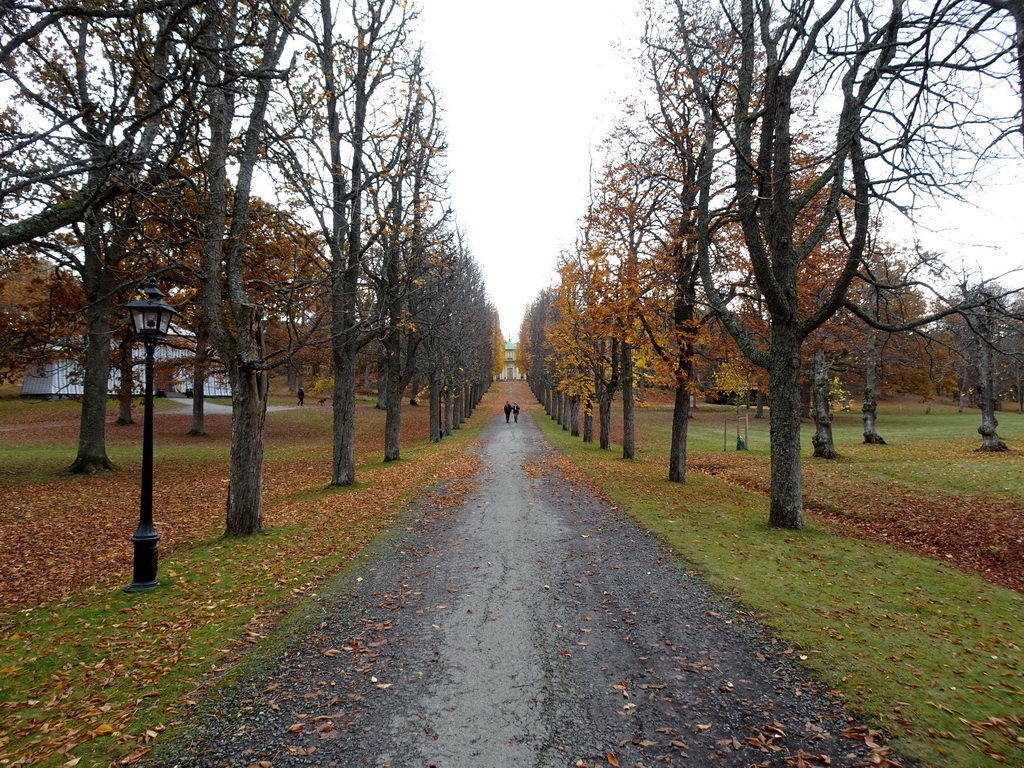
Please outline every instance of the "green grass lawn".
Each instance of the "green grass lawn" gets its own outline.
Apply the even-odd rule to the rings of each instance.
[[[836,462],[805,462],[812,485],[822,465],[828,473],[839,472],[857,477],[867,483],[897,484],[902,487],[933,493],[948,492],[962,494],[983,493],[987,496],[1004,496],[1024,504],[1024,460],[1024,416],[1011,411],[999,414],[999,434],[1017,453],[1011,456],[977,452],[982,440],[976,431],[981,419],[976,409],[958,413],[954,406],[933,404],[933,414],[925,414],[923,405],[915,407],[904,402],[880,407],[878,428],[888,446],[863,445],[860,413],[837,412],[833,426],[835,445],[843,458]],[[695,457],[708,454],[736,456],[737,409],[733,407],[701,405],[689,430],[689,453]],[[667,455],[671,429],[671,407],[660,405],[637,409],[638,457],[654,460]],[[753,408],[747,421],[748,454],[765,458],[769,455],[769,420],[753,418]],[[814,427],[811,420],[805,420],[801,438],[808,459]]]
[[[887,545],[848,538],[840,528],[809,513],[806,531],[775,530],[767,527],[767,499],[763,494],[727,483],[717,477],[690,471],[685,487],[666,481],[671,408],[656,406],[638,411],[638,460],[622,461],[620,450],[605,451],[572,437],[540,412],[536,415],[545,433],[611,497],[682,556],[681,566],[705,575],[743,616],[748,612],[766,624],[822,680],[843,694],[851,709],[883,727],[900,753],[927,766],[1024,765],[1024,598],[1020,593],[988,584],[973,573]],[[1020,504],[1024,499],[1021,454],[985,455],[976,453],[978,414],[943,407],[930,415],[911,407],[882,408],[878,427],[889,446],[862,446],[859,414],[839,414],[835,425],[836,445],[845,458],[837,463],[804,461],[807,495],[826,497],[840,510],[845,502],[835,485],[878,487],[887,497],[910,489],[942,500],[947,494],[966,494],[979,500],[995,497]],[[701,406],[691,427],[690,461],[701,464],[735,460],[735,408]],[[768,422],[750,419],[750,451],[739,458],[753,472],[767,473]],[[1013,447],[1024,448],[1024,417],[1003,413],[999,433]],[[810,425],[804,437],[809,448]]]

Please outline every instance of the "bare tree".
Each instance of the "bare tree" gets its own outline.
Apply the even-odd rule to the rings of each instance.
[[[386,412],[384,460],[393,461],[400,457],[402,393],[414,374],[416,354],[425,337],[417,321],[430,289],[430,260],[438,255],[431,252],[428,240],[440,222],[428,220],[435,211],[438,193],[433,165],[443,145],[435,97],[423,78],[418,54],[410,66],[402,128],[387,173],[384,186],[390,186],[391,196],[382,215],[386,221],[380,237],[382,260],[380,271],[374,279],[378,283],[380,340],[383,352],[380,365],[383,401]]]
[[[84,349],[83,404],[77,457],[68,471],[87,474],[113,468],[105,449],[105,422],[112,339],[111,300],[132,276],[122,274],[119,266],[139,228],[132,206],[166,184],[167,170],[183,151],[191,118],[181,99],[194,81],[194,68],[187,53],[189,2],[174,1],[103,8],[37,6],[0,14],[4,42],[0,51],[0,74],[13,106],[0,117],[0,194],[5,222],[0,227],[0,248],[24,243],[80,275],[86,298],[83,339],[77,343]]]
[[[711,41],[720,30],[704,16],[682,15],[665,32],[660,14],[650,7],[647,12],[646,61],[657,102],[646,118],[659,144],[663,146],[670,160],[664,161],[665,185],[671,190],[666,205],[662,251],[667,257],[663,267],[672,295],[672,322],[666,346],[659,343],[657,335],[649,330],[648,337],[656,353],[673,366],[675,396],[668,478],[672,482],[686,483],[686,459],[697,336],[704,319],[700,317],[698,289],[700,283],[698,226],[703,206],[707,213],[702,221],[706,238],[711,239],[728,219],[730,197],[711,182],[717,153],[722,149],[717,140],[719,127],[711,112],[702,108],[699,100],[693,98],[692,72],[703,72],[702,87],[713,93],[727,86],[730,70],[719,65],[728,41],[724,37]],[[722,209],[712,213],[710,209],[712,194],[723,195]],[[708,44],[697,47],[686,43],[702,36]]]
[[[962,313],[970,330],[968,358],[975,371],[975,400],[980,409],[982,422],[977,431],[982,437],[982,444],[978,450],[985,452],[1004,452],[1010,450],[997,434],[998,421],[996,417],[1000,399],[996,381],[995,360],[1002,346],[1007,308],[999,295],[991,286],[982,286],[971,290],[974,308]]]
[[[778,527],[803,528],[800,434],[801,351],[806,338],[849,302],[847,293],[865,259],[872,201],[896,199],[897,192],[949,190],[965,178],[991,138],[1002,134],[999,116],[986,116],[977,91],[964,83],[987,75],[987,54],[975,48],[953,45],[954,54],[936,54],[952,41],[964,42],[963,28],[952,22],[941,24],[928,12],[915,15],[897,0],[885,7],[856,0],[776,4],[768,0],[740,0],[723,15],[740,43],[737,58],[722,62],[734,71],[735,89],[723,108],[721,96],[701,87],[698,96],[730,135],[738,219],[756,283],[770,319],[769,345],[759,346],[736,317],[712,275],[710,258],[702,258],[702,278],[709,301],[751,361],[768,370],[771,417],[772,490],[768,522]],[[843,253],[822,291],[819,285],[807,303],[808,261],[825,242]],[[803,117],[813,106],[830,114],[831,135],[814,135]],[[859,318],[870,320],[870,314],[853,307]],[[941,79],[944,87],[932,87],[932,77]],[[689,9],[679,0],[683,18]]]
[[[812,397],[812,413],[816,428],[812,441],[814,457],[832,460],[841,457],[835,447],[832,431],[833,421],[829,374],[836,356],[827,353],[822,345],[815,348],[813,360]]]
[[[377,297],[367,284],[366,267],[385,230],[393,224],[383,216],[372,217],[377,182],[389,171],[391,147],[383,157],[373,157],[378,148],[377,135],[394,137],[394,92],[387,87],[398,82],[410,59],[405,47],[413,12],[400,0],[347,0],[341,3],[319,0],[310,14],[300,19],[301,33],[309,54],[298,64],[303,76],[290,84],[291,122],[276,129],[285,143],[275,149],[274,161],[298,201],[314,216],[326,247],[330,273],[330,336],[333,376],[333,428],[332,485],[352,485],[355,481],[355,405],[358,353],[380,335]],[[378,200],[380,210],[388,206]]]
[[[267,137],[268,112],[280,62],[290,38],[289,21],[296,16],[302,0],[273,0],[268,8],[255,8],[233,3],[225,6],[212,0],[203,6],[204,21],[198,45],[204,61],[203,84],[208,117],[208,142],[205,148],[203,186],[201,193],[203,250],[201,302],[204,320],[211,341],[227,371],[232,391],[232,424],[229,485],[225,532],[230,535],[247,535],[262,529],[263,455],[269,361],[265,342],[266,318],[258,302],[247,292],[244,258],[251,206],[253,180]],[[227,172],[232,165],[237,173],[232,194]],[[240,115],[237,109],[244,93],[248,100],[246,114]]]
[[[189,11],[199,0],[160,0],[152,2],[89,7],[79,4],[21,6],[0,14],[0,77],[15,109],[6,110],[0,118],[0,194],[6,218],[0,228],[0,248],[35,241],[79,221],[118,197],[160,183],[167,164],[181,147],[181,122],[168,115],[195,84],[189,57],[181,55]]]

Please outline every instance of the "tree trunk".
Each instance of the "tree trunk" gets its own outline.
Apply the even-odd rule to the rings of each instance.
[[[569,411],[570,433],[572,437],[579,437],[580,433],[580,397],[571,397],[569,403]]]
[[[453,428],[453,396],[451,387],[447,386],[444,392],[444,434],[450,436]]]
[[[441,410],[441,399],[440,394],[441,388],[438,382],[431,375],[428,387],[429,411],[430,426],[429,433],[429,441],[433,443],[441,442],[442,437]]]
[[[87,320],[85,357],[82,383],[83,393],[77,456],[66,472],[74,474],[93,474],[112,470],[116,467],[107,456],[105,448],[106,411],[110,370],[110,297],[115,276],[104,262],[96,224],[89,222],[86,226],[87,233],[84,239],[86,265],[83,271],[83,282],[87,300],[86,315]]]
[[[267,378],[265,372],[248,368],[239,367],[237,374],[232,377],[232,426],[230,464],[230,480],[227,505],[227,517],[226,534],[242,536],[258,532],[262,529],[263,453],[267,398]]]
[[[687,386],[680,381],[677,381],[674,403],[668,481],[679,483],[686,483],[686,466],[688,431],[688,427],[691,414],[691,395]]]
[[[135,423],[132,416],[132,397],[119,395],[118,398],[118,415],[115,421],[116,426],[127,426]]]
[[[331,253],[331,288],[330,301],[334,382],[333,449],[332,485],[341,486],[355,484],[355,406],[359,319],[358,315],[359,275],[362,268],[363,246],[363,186],[365,182],[365,150],[368,105],[373,91],[370,74],[371,62],[375,52],[370,45],[361,46],[356,52],[350,84],[351,123],[347,132],[342,124],[346,121],[339,106],[343,90],[335,67],[339,66],[335,51],[333,16],[336,10],[330,0],[321,0],[320,7],[324,36],[320,53],[328,117],[327,125],[330,141],[331,207],[331,230],[329,234]],[[350,161],[347,180],[340,152],[346,140]]]
[[[993,378],[993,353],[990,341],[992,337],[990,316],[988,309],[978,323],[980,338],[978,344],[977,367],[978,378],[977,387],[977,399],[982,415],[982,423],[978,430],[983,439],[980,451],[987,452],[1004,452],[1009,450],[1008,446],[999,439],[997,432],[998,422],[995,415],[998,401]]]
[[[382,357],[378,358],[376,387],[377,391],[377,398],[375,408],[381,410],[386,410],[387,406],[387,401],[388,373],[386,365],[383,361],[383,355],[387,355],[386,351],[382,353]]]
[[[689,420],[692,416],[691,402],[692,398],[689,387],[693,373],[694,338],[695,334],[694,313],[695,289],[692,262],[682,251],[679,260],[679,273],[673,312],[674,330],[678,346],[675,375],[675,389],[668,478],[670,482],[685,483],[688,433]]]
[[[768,523],[775,527],[803,530],[802,484],[800,436],[802,406],[800,372],[801,345],[797,330],[789,328],[780,322],[772,330],[771,356],[769,362],[770,451],[771,459],[771,497]]]
[[[131,336],[126,334],[119,344],[118,361],[119,379],[117,391],[118,409],[118,416],[114,424],[124,426],[134,424],[132,413],[133,389],[133,364],[132,349],[133,345]]]
[[[610,450],[611,446],[610,438],[611,420],[611,403],[612,399],[611,392],[604,388],[599,398],[598,405],[599,431],[599,445],[602,450]]]
[[[384,288],[382,298],[386,305],[387,323],[380,341],[381,354],[378,364],[378,406],[386,408],[384,462],[397,461],[400,457],[401,423],[403,376],[402,333],[400,329],[406,306],[402,294],[401,284],[402,260],[399,245],[395,239],[402,226],[401,215],[401,183],[395,185],[390,205],[391,233],[384,248]]]
[[[333,355],[334,381],[332,390],[333,406],[333,431],[332,476],[331,485],[338,486],[352,485],[356,482],[355,473],[355,385],[357,372],[355,362],[354,340],[347,338],[335,340]],[[350,329],[346,329],[349,337],[355,332]]]
[[[623,343],[621,349],[621,375],[623,404],[622,408],[623,414],[623,459],[635,459],[635,441],[634,437],[635,427],[634,380],[632,349],[631,345]]]
[[[800,389],[801,418],[812,418],[812,403],[813,399],[812,390],[812,384],[809,382],[800,382]]]
[[[587,396],[584,407],[583,426],[583,442],[588,443],[592,443],[594,438],[593,397]]]
[[[832,431],[832,423],[833,419],[829,394],[829,380],[830,364],[823,349],[819,348],[815,350],[812,391],[813,401],[813,413],[816,430],[812,440],[814,457],[832,460],[841,458],[834,446]]]
[[[355,465],[355,403],[357,378],[358,326],[357,308],[358,276],[360,265],[360,230],[356,220],[361,218],[360,196],[353,194],[350,211],[346,211],[346,190],[343,178],[338,178],[333,186],[333,217],[330,307],[331,313],[333,385],[332,391],[333,415],[332,486],[351,486],[356,482]],[[353,179],[358,179],[361,172],[361,145],[353,139]],[[349,218],[350,231],[347,239],[340,231],[347,214]],[[332,158],[336,158],[340,169],[340,156],[332,147]]]
[[[236,62],[230,61],[239,19],[237,7],[204,2],[205,23],[200,37],[207,115],[206,187],[202,196],[202,281],[201,302],[206,329],[228,372],[232,388],[232,437],[226,521],[226,535],[248,535],[262,530],[263,458],[267,395],[265,328],[260,308],[247,293],[243,264],[254,173],[263,149],[268,106],[271,94],[270,72],[275,71],[287,37],[279,22],[289,14],[284,9],[269,15],[262,31],[262,55],[250,62],[250,74],[239,76]],[[247,114],[239,143],[235,134],[235,102],[245,92]],[[233,184],[228,182],[228,162],[232,162]]]
[[[877,375],[878,357],[877,342],[873,332],[869,330],[868,351],[866,370],[864,398],[862,405],[862,419],[864,427],[863,434],[865,444],[874,444],[885,445],[886,442],[877,431],[876,424],[876,414],[877,406],[875,398],[875,394],[877,383]]]
[[[982,422],[977,431],[982,435],[983,441],[979,450],[986,452],[1004,452],[1009,450],[1007,444],[1000,440],[997,432],[998,422],[995,416],[994,400],[990,397],[986,397],[981,404]]]
[[[73,474],[92,474],[116,469],[114,463],[107,457],[105,446],[106,407],[108,398],[107,387],[109,376],[109,322],[96,317],[91,319],[87,333],[85,362],[82,381],[83,391],[78,450],[76,458],[67,471]]]
[[[207,335],[204,326],[200,326],[196,335],[195,362],[192,383],[192,423],[188,436],[205,436],[205,385],[209,362],[209,352]]]
[[[386,372],[384,379],[386,416],[385,417],[385,437],[384,462],[396,461],[400,457],[402,395],[401,366],[401,352],[396,338],[389,341],[385,346],[385,355],[382,365]]]

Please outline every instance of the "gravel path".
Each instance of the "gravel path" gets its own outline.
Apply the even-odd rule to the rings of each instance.
[[[804,680],[791,662],[793,652],[765,637],[756,625],[688,574],[683,563],[608,502],[561,476],[529,411],[515,425],[498,416],[485,432],[480,473],[463,505],[443,511],[424,504],[411,510],[395,535],[383,542],[348,594],[338,595],[313,634],[291,650],[266,680],[253,680],[248,698],[225,707],[217,723],[175,764],[184,766],[371,766],[401,768],[502,768],[506,766],[867,766],[872,744],[822,687]]]

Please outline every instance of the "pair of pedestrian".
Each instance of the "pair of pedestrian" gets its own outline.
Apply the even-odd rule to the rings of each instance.
[[[507,424],[510,420],[510,416],[514,416],[515,423],[518,423],[518,416],[520,411],[520,407],[518,403],[513,404],[508,401],[507,400],[503,408]]]

